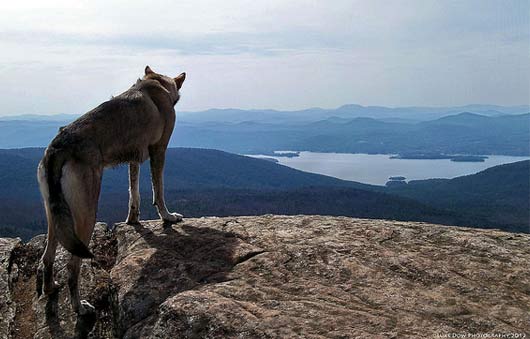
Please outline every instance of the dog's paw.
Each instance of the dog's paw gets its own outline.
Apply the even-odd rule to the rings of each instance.
[[[175,223],[179,222],[183,220],[183,216],[181,214],[175,213],[169,213],[167,216],[163,217],[163,221],[171,223]]]
[[[95,313],[95,307],[85,300],[81,300],[80,302],[77,310],[75,310],[77,314],[81,316],[90,315]]]

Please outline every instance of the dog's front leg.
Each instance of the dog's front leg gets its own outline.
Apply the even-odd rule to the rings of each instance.
[[[129,165],[129,209],[128,216],[126,222],[128,224],[135,224],[139,223],[140,205],[139,180],[139,174],[140,168],[139,163],[135,162],[131,162]]]
[[[153,203],[157,208],[159,216],[165,221],[174,223],[182,220],[183,216],[177,213],[170,213],[166,206],[164,197],[163,178],[163,174],[165,159],[165,147],[154,147],[149,149],[153,194]]]

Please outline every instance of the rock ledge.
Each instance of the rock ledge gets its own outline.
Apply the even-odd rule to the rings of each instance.
[[[77,318],[69,308],[67,287],[51,298],[37,298],[35,291],[35,272],[46,238],[40,235],[25,244],[16,239],[0,238],[0,338],[169,338],[418,338],[450,333],[530,333],[530,235],[417,223],[318,216],[267,216],[187,219],[182,223],[168,227],[157,221],[142,221],[141,225],[133,226],[120,223],[110,232],[103,223],[98,224],[91,245],[97,259],[83,263],[80,293],[98,309],[95,316]],[[65,264],[69,256],[61,249],[57,255],[56,270],[59,282],[66,282]]]

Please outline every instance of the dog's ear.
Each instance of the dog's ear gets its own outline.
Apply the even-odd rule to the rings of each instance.
[[[174,79],[174,80],[176,84],[178,89],[180,89],[181,88],[184,81],[186,77],[186,73],[184,72],[175,78]]]
[[[145,69],[145,75],[147,75],[155,73],[149,66],[146,66]]]

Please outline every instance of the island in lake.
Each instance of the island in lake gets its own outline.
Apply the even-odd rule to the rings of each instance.
[[[401,154],[390,156],[390,159],[417,159],[430,160],[447,159],[451,161],[458,162],[484,162],[488,158],[487,156],[471,155],[452,155],[436,153],[401,153]]]
[[[262,152],[260,153],[261,155],[277,157],[282,157],[291,158],[298,157],[300,156],[300,152],[296,151],[274,151],[272,152]]]
[[[483,162],[489,157],[485,156],[455,156],[450,159],[451,161],[460,162]]]
[[[405,185],[408,183],[404,180],[406,180],[406,177],[402,176],[391,176],[385,185],[388,187],[393,187],[398,186]]]

